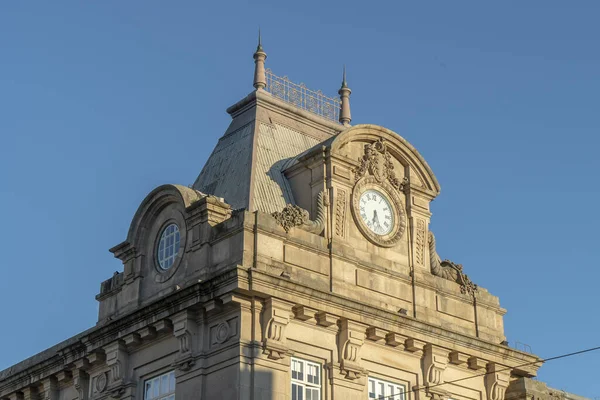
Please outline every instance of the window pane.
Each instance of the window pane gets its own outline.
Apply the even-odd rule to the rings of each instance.
[[[159,395],[159,385],[160,383],[159,378],[155,378],[152,382],[153,392],[152,398],[160,396]]]
[[[311,390],[307,388],[306,391],[306,400],[312,400],[312,398],[311,394],[312,394]]]
[[[169,391],[169,386],[168,379],[169,379],[168,375],[163,375],[161,378],[161,382],[160,393],[163,394],[167,394]]]
[[[169,374],[170,380],[169,391],[173,392],[174,390],[175,392],[175,376],[174,372],[172,372]]]
[[[151,398],[151,386],[150,382],[146,382],[145,387],[145,394],[144,398],[147,400]]]
[[[297,396],[298,386],[296,384],[292,384],[292,400],[297,400]]]
[[[312,400],[320,400],[320,394],[318,389],[311,389],[312,393]]]

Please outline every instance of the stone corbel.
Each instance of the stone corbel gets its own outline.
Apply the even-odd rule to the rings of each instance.
[[[196,321],[195,314],[188,310],[186,310],[177,314],[171,319],[173,324],[173,335],[178,339],[179,351],[173,364],[176,369],[183,371],[189,371],[195,364],[196,345],[198,333],[198,327]]]
[[[366,372],[360,365],[361,360],[360,351],[364,342],[365,336],[366,326],[361,324],[350,321],[346,319],[342,319],[340,324],[339,345],[339,351],[340,369],[347,379],[354,380],[364,376]]]
[[[285,332],[286,328],[289,323],[292,312],[292,305],[286,302],[273,298],[268,298],[265,302],[263,313],[263,352],[269,359],[280,360],[291,354],[287,345]]]
[[[73,384],[78,394],[78,400],[88,400],[89,388],[89,376],[85,370],[85,369],[89,368],[89,364],[86,358],[75,362],[75,369],[72,370],[72,374]]]
[[[448,363],[448,350],[435,346],[431,344],[427,344],[424,348],[424,381],[426,386],[434,386],[439,385],[444,382],[443,375]]]
[[[24,397],[22,392],[16,392],[9,394],[7,397],[8,400],[23,400],[23,396]]]
[[[112,398],[121,398],[125,393],[128,382],[128,366],[129,356],[126,345],[121,339],[104,347],[104,349],[106,356],[106,363],[110,369],[110,374],[109,383],[107,389]]]
[[[23,400],[39,400],[40,396],[38,391],[35,387],[31,386],[30,387],[26,387],[22,389],[23,396]]]
[[[42,381],[42,387],[43,391],[40,396],[41,400],[58,400],[58,381],[56,377],[50,376],[52,377],[47,378]]]
[[[509,371],[505,368],[495,363],[487,363],[487,374],[485,377],[485,382],[488,400],[504,400],[506,390],[509,384]]]

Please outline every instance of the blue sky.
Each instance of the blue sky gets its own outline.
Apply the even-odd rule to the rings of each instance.
[[[3,323],[0,332],[0,370],[96,324],[98,284],[123,267],[107,250],[125,239],[129,224],[141,200],[155,187],[164,183],[192,184],[230,119],[224,110],[251,91],[257,26],[261,26],[268,68],[333,96],[340,86],[342,65],[347,65],[354,123],[375,123],[394,130],[415,145],[429,163],[443,188],[433,205],[432,226],[441,256],[463,264],[471,279],[499,297],[506,310],[505,328],[509,343],[526,342],[538,356],[547,357],[600,345],[597,288],[600,277],[597,254],[600,219],[598,173],[600,66],[600,3],[591,1],[415,2],[342,1],[338,2],[223,2],[173,1],[31,2],[5,1],[0,4],[0,211],[3,223],[0,289]],[[600,396],[600,352],[550,362],[541,368],[539,378],[557,388],[592,397]]]

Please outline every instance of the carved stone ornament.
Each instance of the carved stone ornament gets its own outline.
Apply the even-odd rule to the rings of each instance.
[[[485,382],[488,396],[488,400],[504,400],[506,390],[509,385],[509,371],[501,366],[494,363],[489,363],[487,366],[487,373],[485,377]]]
[[[317,199],[317,216],[314,221],[310,220],[308,211],[296,205],[289,204],[280,212],[275,212],[271,214],[280,226],[282,226],[286,233],[292,228],[297,227],[303,230],[320,235],[324,231],[325,225],[325,205],[323,192],[319,192]]]
[[[360,351],[364,342],[366,328],[347,320],[342,320],[341,322],[340,341],[341,345],[339,349],[340,353],[340,369],[347,379],[354,380],[366,375],[365,369],[361,367],[360,362],[361,362]]]
[[[195,321],[195,315],[187,310],[177,314],[172,318],[173,326],[173,335],[177,338],[179,346],[179,351],[173,364],[174,368],[184,371],[187,371],[195,365],[195,350],[196,345],[195,340],[198,331],[198,327]]]
[[[225,342],[229,337],[230,329],[229,325],[227,321],[223,321],[218,325],[216,329],[215,338],[216,342],[221,344]]]
[[[425,382],[426,386],[436,386],[441,384],[444,382],[443,375],[448,363],[448,351],[444,349],[438,348],[430,344],[425,346],[424,369]]]
[[[369,240],[375,244],[384,247],[392,247],[401,239],[406,229],[406,215],[403,204],[403,200],[395,189],[387,182],[383,181],[379,182],[373,177],[368,176],[360,179],[354,186],[351,196],[351,206],[352,212],[356,225],[364,236]],[[393,227],[386,235],[379,235],[373,232],[365,223],[361,217],[360,202],[361,195],[368,190],[375,190],[386,196],[392,209],[393,221]]]
[[[290,353],[286,341],[285,331],[290,319],[291,308],[287,310],[285,305],[279,304],[279,302],[271,297],[265,301],[264,317],[266,321],[264,325],[263,342],[263,352],[269,359],[280,360]]]
[[[97,376],[95,382],[95,386],[96,392],[100,393],[104,392],[107,386],[108,381],[107,372],[103,372]]]
[[[384,139],[380,139],[370,144],[364,145],[364,154],[359,160],[360,164],[358,168],[353,169],[355,176],[355,182],[357,182],[369,172],[379,183],[388,182],[394,188],[399,191],[403,191],[408,184],[408,180],[405,176],[402,180],[396,177],[391,156],[387,150],[387,146]]]
[[[442,261],[436,251],[435,237],[430,230],[428,239],[429,243],[430,261],[430,269],[432,274],[445,279],[453,281],[460,285],[461,292],[464,294],[470,294],[474,299],[478,290],[478,286],[471,281],[467,275],[463,273],[463,268],[461,264],[456,264],[451,261],[447,260]]]

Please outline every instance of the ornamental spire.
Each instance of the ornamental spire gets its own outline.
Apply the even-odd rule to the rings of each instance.
[[[255,68],[253,86],[257,89],[264,89],[266,86],[265,63],[267,56],[262,47],[260,28],[259,27],[258,38],[258,45],[253,57],[255,61]]]
[[[346,68],[344,64],[343,73],[343,78],[341,87],[338,92],[341,101],[339,118],[339,122],[345,126],[349,126],[351,121],[350,103],[350,99],[351,89],[347,86],[346,77]]]

